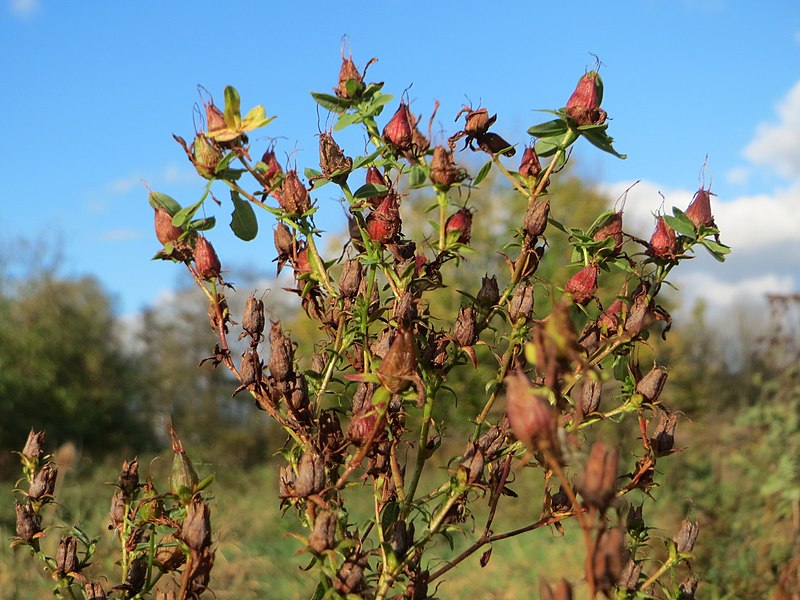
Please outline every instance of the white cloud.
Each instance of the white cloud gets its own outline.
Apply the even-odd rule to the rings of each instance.
[[[749,167],[741,166],[730,169],[725,175],[725,177],[728,182],[735,185],[743,185],[747,183],[752,175],[752,171]]]
[[[136,171],[126,176],[110,181],[104,188],[105,193],[113,195],[124,195],[137,188],[144,190],[146,185],[152,186],[171,185],[182,185],[196,183],[199,179],[194,170],[187,166],[172,163],[164,167],[159,173],[146,173],[142,171]]]
[[[15,16],[22,19],[28,19],[33,17],[40,12],[42,8],[40,0],[9,0],[8,5],[9,11]]]
[[[780,275],[773,273],[732,281],[726,281],[704,271],[687,272],[675,278],[675,282],[688,306],[692,305],[695,300],[702,298],[714,305],[724,307],[763,302],[765,295],[769,293],[786,294],[794,291],[796,283],[791,275]]]
[[[785,177],[800,177],[800,80],[792,88],[780,102],[776,108],[778,123],[761,123],[757,128],[754,138],[743,151],[744,156],[751,161],[759,165],[766,165]]]

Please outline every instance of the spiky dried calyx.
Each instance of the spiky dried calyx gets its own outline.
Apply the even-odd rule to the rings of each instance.
[[[584,267],[574,275],[567,283],[565,287],[565,291],[570,294],[575,302],[582,305],[586,304],[593,298],[597,288],[597,281],[599,273],[599,267],[595,264],[589,264]]]
[[[31,429],[26,440],[25,446],[21,452],[21,456],[29,461],[37,461],[42,459],[44,455],[43,446],[45,438],[45,432],[37,432]]]
[[[460,172],[455,163],[452,152],[448,151],[444,146],[435,146],[430,168],[430,178],[433,183],[446,189],[463,178],[463,173]]]
[[[204,236],[198,236],[196,242],[194,254],[195,260],[195,267],[198,274],[202,279],[210,280],[219,277],[221,270],[221,265],[218,257],[211,243]]]
[[[566,111],[575,121],[578,126],[603,124],[608,114],[600,106],[602,99],[602,81],[597,71],[593,70],[583,75],[580,79],[566,106]]]
[[[342,149],[329,133],[320,133],[319,147],[320,165],[322,173],[325,177],[339,184],[345,183],[353,164],[352,158],[345,156]]]
[[[481,287],[476,297],[476,301],[478,305],[487,308],[496,305],[500,298],[499,288],[496,276],[494,275],[490,277],[487,275],[483,277]]]

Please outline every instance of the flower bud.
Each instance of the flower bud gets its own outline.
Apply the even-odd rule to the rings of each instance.
[[[614,240],[614,244],[613,248],[615,252],[620,250],[623,243],[622,220],[622,210],[611,214],[595,232],[593,238],[598,243],[610,238]]]
[[[173,461],[170,479],[170,491],[174,494],[181,495],[182,490],[187,490],[192,493],[199,482],[199,477],[184,449],[181,441],[176,432],[170,426],[171,444],[173,455]]]
[[[339,289],[342,296],[353,299],[357,294],[362,278],[362,271],[361,264],[356,258],[345,262],[339,282]]]
[[[411,114],[407,104],[401,102],[399,107],[394,115],[387,124],[383,131],[383,138],[387,144],[391,144],[399,150],[404,152],[412,149],[413,141],[413,126]]]
[[[649,242],[649,253],[653,256],[667,260],[674,260],[677,249],[677,240],[675,231],[669,226],[663,216],[659,216],[656,222],[656,226]]]
[[[211,542],[211,533],[210,510],[207,504],[199,497],[195,496],[187,507],[187,513],[181,529],[180,537],[189,548],[198,552],[210,546]]]
[[[686,216],[692,221],[696,228],[705,227],[716,227],[711,209],[710,200],[710,191],[700,188],[695,194],[693,199],[689,206],[685,212]]]
[[[602,97],[602,82],[597,71],[592,70],[583,75],[580,79],[566,106],[566,112],[574,119],[578,126],[603,124],[608,114],[600,107]]]
[[[457,242],[463,244],[468,244],[471,237],[471,231],[473,216],[471,211],[467,208],[462,208],[448,218],[445,224],[445,231],[447,235],[453,232],[458,232]]]
[[[195,265],[198,275],[203,279],[210,280],[219,277],[221,269],[221,265],[218,257],[211,243],[204,236],[198,236],[195,247]]]
[[[192,162],[198,174],[207,179],[213,179],[216,175],[217,165],[222,158],[222,154],[217,146],[207,138],[204,134],[201,133],[196,135],[192,146],[191,155]]]
[[[57,467],[54,463],[48,462],[36,473],[29,487],[28,496],[34,500],[40,500],[44,498],[52,496],[55,486],[57,475]]]
[[[545,231],[549,214],[550,206],[549,200],[538,200],[527,209],[523,223],[523,231],[528,235],[532,237],[539,237]]]
[[[597,288],[597,282],[599,271],[599,267],[595,264],[589,264],[584,267],[574,275],[567,283],[565,287],[565,291],[570,294],[575,302],[582,305],[586,304],[593,298]]]
[[[430,168],[430,178],[433,183],[447,189],[460,179],[460,174],[453,158],[453,153],[448,151],[442,146],[435,146]]]
[[[32,542],[41,532],[41,517],[37,514],[29,501],[22,503],[15,499],[16,519],[16,532],[17,536],[27,543]]]
[[[315,553],[320,554],[326,550],[333,549],[336,543],[336,531],[338,518],[336,513],[332,511],[323,511],[316,516],[312,533],[309,539],[309,546]]]
[[[352,168],[353,161],[350,157],[346,157],[343,151],[328,132],[320,134],[319,150],[321,171],[325,177],[339,184],[346,182],[348,174]]]
[[[402,224],[398,206],[397,194],[390,192],[377,208],[370,213],[366,220],[366,230],[369,238],[379,244],[383,245],[394,242],[399,236]]]
[[[479,306],[487,308],[496,305],[500,298],[498,283],[495,275],[488,277],[488,274],[482,278],[482,285],[476,297],[476,300]]]
[[[699,534],[699,526],[697,523],[693,523],[687,519],[682,521],[680,529],[673,538],[676,545],[677,552],[681,554],[692,552]]]
[[[519,174],[524,178],[530,181],[538,177],[542,170],[540,161],[533,145],[525,147],[519,169]]]
[[[77,572],[79,564],[77,553],[77,539],[72,536],[63,536],[60,541],[57,551],[56,560],[56,572],[60,577],[64,577],[69,574]]]
[[[278,199],[279,205],[287,212],[293,214],[303,214],[311,208],[311,201],[308,189],[304,185],[300,180],[295,169],[286,173],[282,182],[280,192]]]
[[[325,480],[324,464],[321,456],[312,450],[306,450],[302,456],[298,466],[298,470],[294,485],[294,489],[297,496],[304,498],[318,493],[324,488]]]
[[[290,338],[284,334],[279,321],[272,323],[269,336],[270,342],[270,354],[268,363],[269,369],[273,377],[279,381],[285,381],[291,378],[293,374],[294,348]]]
[[[556,431],[557,427],[556,414],[549,405],[536,393],[530,380],[523,372],[516,370],[506,378],[507,414],[511,428],[516,438],[531,450],[537,451],[550,448],[556,445]]]
[[[156,236],[159,241],[162,245],[175,244],[178,240],[182,232],[180,228],[174,226],[172,222],[172,216],[164,209],[160,207],[155,210],[154,221]]]
[[[586,505],[605,511],[615,494],[619,456],[619,448],[610,448],[601,441],[595,441],[591,449],[590,454],[578,483],[577,487]]]

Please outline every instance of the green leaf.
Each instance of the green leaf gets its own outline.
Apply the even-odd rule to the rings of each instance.
[[[353,197],[359,199],[369,198],[382,195],[388,193],[388,187],[382,185],[369,183],[363,185],[354,192]]]
[[[381,148],[369,155],[357,157],[354,160],[352,168],[353,171],[365,165],[373,162],[381,153]]]
[[[477,186],[484,180],[490,171],[492,166],[492,161],[490,160],[484,164],[481,168],[473,181],[473,185]]]
[[[241,130],[240,100],[238,92],[234,87],[229,85],[225,87],[224,93],[225,103],[224,119],[229,128],[235,130]]]
[[[720,262],[725,262],[725,256],[731,252],[730,248],[726,246],[705,238],[698,240],[716,260]]]
[[[318,104],[327,109],[338,113],[343,112],[353,106],[353,101],[348,99],[340,98],[336,96],[328,94],[314,92],[310,92],[312,96]]]
[[[261,127],[265,126],[275,119],[277,117],[267,117],[264,107],[262,105],[258,105],[249,111],[242,121],[241,128],[244,131],[251,131]]]
[[[311,168],[305,168],[304,173],[305,177],[310,180],[313,179],[318,179],[322,177],[323,176],[321,172]]]
[[[247,201],[242,199],[236,192],[232,191],[231,196],[234,208],[231,221],[230,226],[235,235],[244,241],[249,241],[255,238],[258,232],[258,223],[252,205]]]
[[[559,142],[549,139],[538,139],[534,146],[535,150],[539,157],[547,157],[551,156],[556,153],[559,148]]]
[[[668,225],[678,233],[692,239],[696,239],[696,234],[695,227],[691,220],[679,209],[677,207],[673,207],[673,212],[674,216],[664,215],[664,218]]]
[[[339,131],[353,124],[358,123],[362,121],[362,115],[358,113],[342,113],[334,126],[333,131]]]
[[[539,138],[544,138],[560,136],[566,133],[569,126],[563,119],[555,119],[531,127],[526,131],[530,135]]]
[[[578,128],[578,132],[594,146],[621,159],[626,159],[627,155],[620,154],[613,147],[613,138],[606,133],[606,126],[601,127]]]
[[[426,181],[426,174],[423,168],[418,166],[414,166],[411,170],[409,177],[409,183],[410,187],[414,188],[423,186]]]
[[[148,196],[148,200],[152,208],[156,209],[161,208],[173,216],[181,210],[181,205],[171,197],[165,194],[151,191]]]
[[[381,515],[381,525],[384,532],[388,531],[391,526],[397,521],[400,513],[400,506],[395,502],[388,502]]]
[[[213,216],[195,220],[190,223],[191,228],[196,231],[206,231],[212,229],[216,224],[216,220]]]

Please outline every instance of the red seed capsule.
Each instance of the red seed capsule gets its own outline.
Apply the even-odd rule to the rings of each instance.
[[[182,232],[180,228],[174,226],[172,222],[172,216],[164,209],[160,207],[155,210],[154,221],[156,236],[163,245],[171,244],[175,244],[178,240]]]
[[[653,256],[669,260],[674,259],[677,248],[677,239],[675,231],[669,226],[663,216],[659,216],[656,223],[656,227],[649,241],[649,253]]]
[[[473,216],[471,211],[467,208],[462,208],[447,219],[445,226],[446,235],[452,232],[458,232],[457,242],[463,244],[469,243],[471,236],[471,231]]]
[[[195,248],[195,261],[196,269],[200,277],[208,280],[213,279],[219,276],[221,269],[221,265],[218,257],[211,243],[204,236],[198,236]]]
[[[575,302],[584,306],[594,295],[597,289],[597,282],[599,271],[599,267],[594,264],[589,264],[576,273],[568,282],[564,290],[570,294]]]
[[[580,126],[601,124],[605,122],[607,114],[600,106],[602,98],[602,82],[597,71],[593,70],[583,75],[580,79],[575,90],[567,102],[566,111],[576,122]]]
[[[688,218],[692,221],[696,228],[705,227],[716,227],[710,205],[710,191],[700,188],[696,193],[685,213]]]
[[[383,138],[387,143],[392,145],[402,151],[407,151],[411,150],[413,143],[413,126],[411,114],[407,104],[401,103],[398,109],[384,129],[383,134]]]

